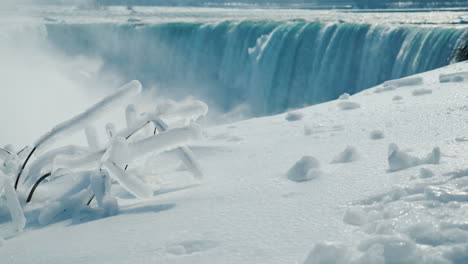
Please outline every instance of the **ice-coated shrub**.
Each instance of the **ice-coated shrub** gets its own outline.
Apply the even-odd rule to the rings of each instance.
[[[26,147],[16,152],[10,145],[0,149],[0,201],[6,200],[6,204],[0,206],[7,208],[18,231],[22,231],[26,224],[26,218],[23,211],[31,203],[36,203],[35,208],[39,207],[37,222],[43,225],[50,223],[60,214],[67,214],[75,218],[83,208],[95,206],[102,217],[116,215],[119,210],[117,200],[110,191],[113,184],[117,184],[137,198],[144,199],[152,197],[154,190],[139,177],[138,177],[127,167],[145,163],[133,161],[170,150],[174,150],[193,176],[198,179],[202,178],[202,173],[194,155],[185,144],[199,137],[201,133],[200,126],[195,123],[198,118],[206,114],[209,108],[202,101],[188,100],[181,102],[167,101],[156,106],[152,112],[138,113],[136,105],[129,104],[124,112],[126,123],[125,128],[119,129],[112,123],[105,124],[107,142],[100,142],[94,125],[107,113],[114,112],[140,95],[142,87],[139,81],[132,81],[78,115],[56,126],[42,136],[30,147]],[[55,185],[65,189],[56,191],[58,197],[34,200],[35,191],[42,185],[52,183],[59,179],[61,184]],[[56,147],[56,141],[81,132],[86,136],[87,146],[68,145]],[[185,125],[172,128],[168,127],[167,120]]]

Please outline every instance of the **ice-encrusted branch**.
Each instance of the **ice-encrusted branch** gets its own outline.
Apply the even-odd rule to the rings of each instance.
[[[114,93],[106,97],[80,114],[58,125],[38,139],[34,144],[34,146],[21,167],[16,178],[14,189],[17,189],[20,178],[27,164],[34,152],[39,152],[54,140],[67,134],[70,134],[84,128],[94,121],[111,108],[120,105],[123,99],[140,94],[142,87],[139,81],[134,80],[121,87]]]
[[[58,196],[51,201],[47,198],[47,203],[39,211],[38,222],[42,224],[50,223],[56,216],[65,212],[74,214],[80,212],[85,205],[92,206],[91,202],[95,199],[100,216],[110,216],[118,213],[118,203],[114,193],[110,191],[113,184],[117,184],[137,198],[146,199],[153,196],[153,191],[138,174],[138,170],[127,170],[130,164],[137,159],[154,155],[171,150],[175,152],[195,178],[199,179],[203,176],[200,168],[187,144],[201,135],[200,127],[194,122],[201,116],[206,115],[208,108],[202,101],[190,100],[179,102],[168,100],[156,106],[155,111],[139,114],[135,105],[128,105],[125,111],[126,126],[119,130],[112,122],[105,125],[108,142],[99,142],[94,124],[96,120],[111,109],[120,106],[123,101],[141,91],[141,85],[137,80],[129,83],[80,114],[58,125],[38,139],[32,147],[26,147],[17,153],[11,148],[0,149],[0,159],[4,163],[0,177],[0,195],[6,196],[7,204],[13,220],[20,231],[24,228],[26,222],[19,198],[27,194],[24,205],[31,203],[39,186],[44,183],[50,183],[61,177],[60,186],[66,183],[71,185],[64,193],[50,192]],[[70,145],[62,147],[47,149],[56,139],[68,136],[81,130],[86,137],[87,146]],[[167,122],[176,124],[176,127],[170,127]],[[135,162],[136,167],[141,163]],[[22,182],[21,188],[17,187]]]

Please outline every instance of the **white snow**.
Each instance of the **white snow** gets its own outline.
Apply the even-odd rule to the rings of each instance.
[[[68,192],[70,199],[51,202],[44,211],[37,211],[46,197],[61,198],[68,191],[61,189],[68,179],[61,176],[38,188],[37,201],[23,208],[27,223],[22,234],[18,236],[9,219],[6,204],[0,204],[0,236],[6,238],[0,250],[0,259],[18,263],[257,263],[463,263],[468,259],[468,190],[468,174],[466,142],[455,139],[467,137],[468,82],[439,83],[439,75],[468,71],[468,63],[460,63],[419,75],[425,82],[375,94],[381,85],[351,96],[352,102],[361,106],[349,111],[342,111],[337,105],[350,100],[337,100],[301,109],[302,120],[286,123],[284,114],[206,128],[203,138],[194,138],[197,129],[175,127],[190,140],[169,144],[172,150],[156,156],[143,171],[125,171],[123,167],[115,167],[109,159],[103,169],[110,167],[112,178],[126,182],[126,187],[140,197],[151,197],[144,200],[136,199],[115,183],[101,201],[92,202],[89,208],[83,208],[82,203],[90,198],[92,188],[84,189],[86,178],[76,182],[80,187]],[[181,143],[192,151],[204,173],[202,182],[194,181],[189,172],[178,170],[180,159],[176,152]],[[359,151],[359,158],[353,162],[338,164],[328,163],[348,145],[353,146]],[[146,141],[130,141],[127,145],[144,152],[155,147],[167,150],[167,144],[155,139],[164,132]],[[101,215],[104,211],[109,217],[86,221],[74,221],[73,212],[63,212],[63,208],[74,208],[78,211]],[[384,137],[374,141],[369,134],[376,129],[386,132]],[[412,97],[413,89],[430,89],[433,93]],[[102,181],[91,179],[93,189],[102,188]],[[139,188],[139,182],[148,184],[150,190]],[[396,95],[406,99],[393,102]],[[131,130],[125,129],[114,140]],[[228,141],[235,136],[241,141]],[[42,227],[39,223],[54,223]]]

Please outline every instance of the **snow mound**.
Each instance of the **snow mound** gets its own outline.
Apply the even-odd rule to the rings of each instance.
[[[380,130],[375,130],[370,133],[370,138],[374,140],[376,140],[384,138],[384,132]]]
[[[309,181],[322,175],[322,173],[320,170],[320,165],[319,161],[315,158],[311,156],[304,156],[298,161],[288,170],[287,175],[288,179],[292,181],[299,182]]]
[[[393,97],[392,100],[393,101],[399,101],[403,100],[403,97],[398,95],[397,95]]]
[[[332,164],[337,163],[349,163],[355,161],[359,159],[359,156],[355,147],[351,146],[347,146],[344,150],[335,157],[331,162]]]
[[[355,109],[360,108],[360,104],[354,102],[350,102],[346,101],[344,102],[340,102],[338,105],[339,109],[342,110],[351,110]]]
[[[467,170],[461,170],[456,177],[444,178],[431,182],[418,183],[412,186],[398,187],[388,192],[363,201],[347,210],[343,219],[345,223],[356,226],[362,234],[360,241],[355,241],[355,244],[339,250],[332,248],[337,254],[348,251],[352,256],[346,259],[346,263],[465,263],[468,258],[468,230],[466,220],[467,215],[465,209],[468,204],[468,173],[461,173]],[[444,177],[453,175],[455,173],[447,173]],[[335,263],[332,258],[330,263]]]
[[[298,112],[288,112],[285,117],[286,120],[289,121],[297,121],[302,120],[304,115],[302,113]]]
[[[362,208],[358,207],[355,207],[348,209],[345,214],[343,220],[346,223],[352,225],[359,226],[363,225],[367,223],[367,214]]]
[[[464,82],[467,78],[468,80],[468,72],[457,72],[459,73],[444,74],[440,74],[439,77],[439,81],[440,83],[457,82]]]
[[[313,134],[313,129],[309,126],[305,125],[304,128],[304,135],[309,136]]]
[[[338,244],[327,242],[329,243],[322,243],[315,245],[314,249],[311,251],[304,264],[346,264],[350,262],[350,256],[348,252],[346,247]]]
[[[388,162],[390,171],[396,171],[424,164],[438,164],[441,156],[440,149],[441,148],[435,147],[432,152],[428,154],[425,158],[420,158],[412,156],[404,152],[400,151],[396,144],[393,143],[389,145],[388,154]]]
[[[417,89],[413,90],[412,95],[415,96],[419,96],[428,94],[432,94],[432,90],[431,89],[421,88],[419,89]]]
[[[350,95],[347,93],[342,94],[341,97],[340,95],[338,99],[341,100],[346,100],[350,98]]]
[[[414,86],[423,84],[423,78],[419,76],[412,76],[414,77],[409,77],[401,79],[392,80],[384,82],[384,85],[383,83],[384,88],[398,88],[408,86]]]

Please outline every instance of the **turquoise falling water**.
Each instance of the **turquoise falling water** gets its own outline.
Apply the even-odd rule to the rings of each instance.
[[[340,23],[330,24],[295,22],[227,22],[207,24],[191,23],[175,23],[148,25],[79,24],[75,25],[53,24],[47,26],[47,39],[68,54],[98,56],[104,61],[103,71],[113,71],[129,79],[139,79],[148,87],[156,83],[163,93],[197,96],[227,112],[238,104],[247,104],[254,115],[261,115],[279,113],[291,108],[295,108],[335,99],[343,93],[355,93],[388,80],[430,70],[449,64],[455,48],[463,38],[465,30],[453,28],[356,24]]]

